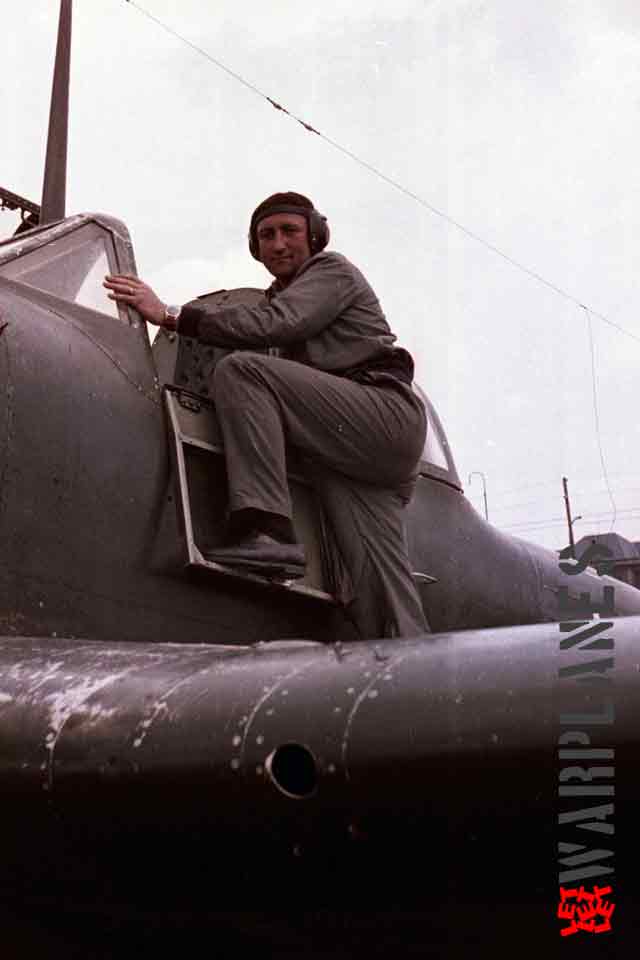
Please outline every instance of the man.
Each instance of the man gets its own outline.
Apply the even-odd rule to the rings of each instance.
[[[425,409],[412,390],[413,362],[406,350],[397,347],[376,296],[363,275],[343,255],[324,251],[329,239],[328,225],[307,197],[291,192],[274,194],[258,206],[251,217],[249,243],[251,254],[262,262],[275,279],[260,305],[208,308],[196,300],[179,308],[165,305],[146,284],[130,276],[106,277],[110,297],[132,305],[147,321],[210,344],[240,350],[224,358],[215,369],[213,395],[224,442],[229,485],[230,545],[204,554],[208,560],[291,577],[304,575],[304,548],[296,541],[286,474],[285,443],[296,449],[305,461],[329,519],[341,563],[334,588],[363,636],[410,636],[427,630],[407,555],[403,525],[404,507],[410,498],[426,433]],[[277,347],[277,355],[246,351]]]

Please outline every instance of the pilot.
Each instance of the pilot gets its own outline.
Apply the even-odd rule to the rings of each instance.
[[[208,561],[295,578],[305,574],[305,554],[292,525],[292,505],[286,477],[285,444],[297,449],[321,498],[335,544],[333,588],[362,637],[414,636],[428,629],[409,563],[404,532],[404,509],[412,494],[426,431],[425,410],[411,388],[414,366],[409,352],[397,346],[376,296],[363,274],[341,254],[325,250],[330,237],[327,221],[304,195],[287,191],[270,196],[252,212],[249,234],[249,250],[275,278],[258,306],[237,305],[212,308],[196,300],[181,307],[166,306],[148,286],[133,276],[115,275],[104,279],[111,298],[133,306],[145,320],[208,344],[237,350],[220,361],[214,371],[213,396],[224,443],[229,489],[230,522],[226,546],[203,552]],[[268,353],[250,351],[270,347]]]

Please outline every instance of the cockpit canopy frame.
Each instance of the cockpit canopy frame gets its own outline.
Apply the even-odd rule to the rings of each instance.
[[[133,247],[126,227],[119,220],[100,214],[80,214],[55,223],[35,228],[0,242],[0,277],[33,287],[60,300],[67,301],[122,321],[132,326],[140,326],[140,319],[126,306],[109,299],[102,283],[105,274],[111,272],[134,273],[136,269]]]
[[[462,487],[444,429],[434,407],[422,389],[415,382],[413,388],[425,407],[428,423],[426,442],[420,461],[419,469],[420,475],[442,481],[462,491]]]

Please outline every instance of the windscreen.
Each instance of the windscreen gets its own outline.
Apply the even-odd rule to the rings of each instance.
[[[56,238],[29,253],[0,265],[0,274],[38,288],[62,298],[117,318],[119,314],[115,301],[110,300],[102,284],[105,274],[115,271],[115,257],[111,237],[97,224],[91,222],[65,235]]]
[[[414,384],[414,391],[423,402],[428,422],[426,440],[425,446],[420,460],[444,470],[449,470],[449,466],[439,435],[437,427],[430,413],[430,407],[421,388]]]

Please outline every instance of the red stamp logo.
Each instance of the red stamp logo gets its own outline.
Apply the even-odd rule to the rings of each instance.
[[[594,886],[593,891],[588,893],[582,886],[578,889],[566,889],[560,886],[560,900],[557,913],[558,919],[570,921],[569,925],[561,928],[560,935],[564,937],[583,931],[589,933],[602,933],[612,930],[610,919],[616,905],[602,898],[612,894],[612,888]]]

